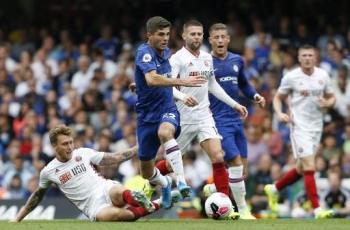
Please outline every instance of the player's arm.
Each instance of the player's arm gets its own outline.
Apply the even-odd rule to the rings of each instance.
[[[255,88],[250,84],[245,75],[243,70],[244,66],[243,60],[242,63],[239,77],[238,78],[238,83],[239,87],[245,96],[250,99],[259,104],[260,107],[265,107],[266,102],[264,97],[257,93]]]
[[[201,76],[190,76],[190,77],[186,79],[172,78],[167,78],[161,75],[157,74],[155,70],[151,70],[151,71],[145,74],[146,81],[149,87],[150,86],[156,87],[169,86],[178,86],[195,87],[199,87],[206,82],[205,78]]]
[[[325,93],[324,96],[319,98],[319,104],[321,109],[326,109],[330,108],[334,106],[336,102],[336,98],[334,94],[335,93]]]
[[[284,94],[280,92],[277,91],[275,95],[273,100],[273,104],[274,110],[276,114],[277,115],[279,120],[283,122],[289,122],[290,120],[290,118],[288,114],[282,112],[282,109],[283,103],[286,99],[288,95],[289,94]]]
[[[104,153],[104,155],[102,159],[99,163],[99,165],[104,166],[119,164],[130,159],[136,155],[138,150],[138,146],[135,146],[133,147],[120,152],[112,153]]]
[[[228,95],[227,94],[217,82],[214,76],[210,77],[209,78],[208,86],[209,90],[210,94],[211,93],[219,99],[234,109],[238,111],[243,118],[246,118],[248,114],[247,109],[243,106],[238,103],[234,100]]]
[[[43,198],[47,190],[47,188],[44,188],[38,187],[31,195],[28,199],[26,203],[20,210],[16,217],[12,222],[19,222],[24,218],[33,210],[34,210],[41,201]]]
[[[198,101],[192,96],[186,95],[188,94],[183,93],[179,90],[174,87],[173,88],[173,97],[176,99],[181,101],[186,105],[190,107],[194,107],[194,106],[198,105]]]

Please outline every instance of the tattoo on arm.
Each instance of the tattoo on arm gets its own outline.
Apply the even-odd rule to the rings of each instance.
[[[38,188],[30,197],[25,205],[26,210],[29,212],[31,212],[40,202],[43,198],[46,191],[46,189],[40,188]]]
[[[136,146],[133,147],[128,149],[124,151],[117,153],[106,153],[100,163],[100,165],[109,165],[118,164],[130,159],[137,154],[138,147]]]

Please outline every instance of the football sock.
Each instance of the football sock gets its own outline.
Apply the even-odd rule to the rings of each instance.
[[[139,218],[147,215],[151,213],[149,212],[144,208],[142,207],[136,207],[130,206],[126,208],[131,211],[134,215],[135,216],[135,220]],[[154,202],[152,202],[156,210],[160,209],[159,208],[159,204],[158,204]]]
[[[313,209],[315,209],[319,207],[319,201],[317,192],[315,179],[314,176],[314,171],[312,170],[306,170],[308,171],[304,171],[304,185],[306,192],[308,198],[311,202]]]
[[[137,202],[134,199],[132,195],[130,190],[125,190],[124,192],[123,190],[122,197],[125,203],[135,207],[138,207],[139,206]]]
[[[275,186],[278,191],[282,190],[285,187],[294,183],[299,180],[302,176],[303,175],[298,174],[296,168],[292,168],[294,169],[289,170],[282,178],[275,183]]]
[[[222,162],[218,163],[213,163],[212,165],[213,169],[213,173],[214,183],[216,188],[218,192],[221,192],[229,196],[229,191],[228,178],[228,174],[224,163]]]
[[[244,212],[247,208],[247,206],[245,198],[246,192],[245,184],[243,176],[243,165],[239,165],[241,166],[228,167],[229,177],[229,186],[230,186],[233,197],[237,205],[239,212]]]
[[[168,182],[165,176],[161,175],[158,169],[156,168],[155,167],[154,172],[153,176],[149,179],[150,184],[154,186],[155,185],[159,185],[164,188],[165,187],[168,185]]]
[[[182,154],[181,153],[178,145],[175,139],[171,139],[163,144],[166,152],[166,158],[175,174],[177,179],[177,183],[182,182],[186,184],[185,178],[184,175],[184,170],[182,158]]]

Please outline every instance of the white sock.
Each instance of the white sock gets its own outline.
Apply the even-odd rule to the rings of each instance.
[[[154,172],[153,176],[149,179],[150,184],[153,185],[159,185],[163,188],[167,186],[168,184],[168,182],[165,176],[161,175],[160,171],[156,168],[155,167]]]
[[[314,209],[313,213],[314,211],[314,215],[317,215],[321,210],[322,212],[322,208],[321,207],[317,207],[319,208]]]
[[[164,143],[164,147],[166,152],[166,158],[168,162],[171,166],[175,174],[177,179],[177,183],[181,182],[186,183],[184,175],[184,169],[183,165],[182,156],[181,152],[175,139],[172,139]]]
[[[232,194],[236,202],[239,212],[244,212],[247,208],[247,206],[245,198],[246,192],[245,183],[243,179],[243,165],[239,166],[231,167],[228,168],[229,176],[229,185],[231,189]]]
[[[272,190],[274,193],[278,193],[279,191],[277,189],[275,184],[272,185]]]

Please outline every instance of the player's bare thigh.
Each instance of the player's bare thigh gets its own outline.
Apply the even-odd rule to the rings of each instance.
[[[123,195],[122,195],[125,190],[124,186],[118,183],[116,183],[110,188],[109,192],[109,196],[113,205],[117,207],[122,207],[126,204],[125,203],[123,199]]]
[[[202,148],[208,155],[211,160],[212,164],[213,163],[223,162],[223,156],[224,156],[222,148],[220,139],[218,138],[210,138],[201,142],[200,144]]]
[[[96,221],[123,221],[134,220],[134,214],[130,211],[126,209],[112,206],[108,206],[106,207],[105,207],[98,212],[96,216]]]

